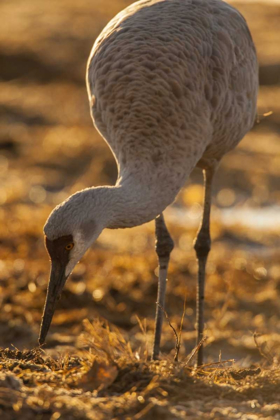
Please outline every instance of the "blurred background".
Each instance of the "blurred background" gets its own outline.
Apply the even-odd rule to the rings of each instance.
[[[42,230],[46,219],[53,207],[78,190],[90,186],[114,184],[117,174],[116,165],[109,149],[92,125],[85,85],[85,72],[87,59],[94,41],[107,22],[118,12],[133,1],[127,0],[52,0],[45,2],[30,0],[1,0],[0,9],[0,244],[0,347],[15,345],[20,349],[36,345],[48,279],[49,263],[44,247]],[[214,190],[212,221],[213,246],[207,269],[206,312],[207,358],[215,361],[221,352],[223,358],[235,358],[245,365],[261,358],[253,338],[255,330],[260,336],[258,341],[276,355],[280,348],[280,315],[279,302],[280,280],[280,55],[280,1],[257,1],[231,1],[240,10],[247,20],[257,47],[260,69],[259,122],[236,149],[224,158],[217,174]],[[146,338],[152,344],[157,283],[157,262],[154,250],[154,224],[150,223],[144,226],[123,231],[105,231],[69,279],[55,315],[48,339],[49,347],[78,345],[77,338],[82,329],[82,319],[103,317],[124,330],[135,348],[144,339],[136,317],[142,319],[147,328]],[[166,220],[177,245],[171,259],[166,308],[174,327],[179,326],[185,297],[187,309],[183,329],[183,353],[189,354],[195,344],[195,302],[197,265],[192,245],[201,217],[203,188],[201,171],[195,170],[174,205],[166,211]],[[163,333],[163,351],[170,352],[174,347],[173,332],[166,323]]]

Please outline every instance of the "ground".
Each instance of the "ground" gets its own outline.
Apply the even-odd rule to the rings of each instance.
[[[57,309],[46,344],[41,348],[36,344],[48,280],[49,262],[44,246],[42,231],[45,220],[54,206],[72,193],[87,186],[113,184],[116,178],[116,166],[109,149],[92,126],[84,81],[87,57],[94,39],[112,16],[131,2],[127,0],[67,0],[40,2],[33,0],[3,0],[0,5],[0,205],[0,415],[1,419],[182,419],[280,419],[279,388],[280,315],[279,302],[280,280],[280,191],[279,186],[280,164],[280,5],[277,1],[233,2],[247,19],[257,46],[260,68],[259,122],[236,149],[225,157],[219,169],[214,188],[212,230],[213,245],[207,269],[205,366],[195,369],[195,328],[196,262],[192,244],[201,217],[202,174],[196,169],[176,202],[166,213],[167,223],[175,242],[170,265],[166,307],[168,317],[163,328],[161,360],[150,362],[153,337],[157,279],[157,262],[154,250],[154,223],[132,229],[104,232],[76,269],[68,281]],[[180,362],[174,362],[176,340],[171,323],[179,338],[182,319]]]

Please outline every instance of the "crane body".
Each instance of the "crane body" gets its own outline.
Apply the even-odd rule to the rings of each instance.
[[[106,26],[97,39],[90,54],[87,69],[87,87],[92,118],[97,129],[110,147],[118,165],[118,178],[115,186],[89,188],[79,192],[54,209],[44,227],[47,248],[52,260],[52,268],[39,342],[44,342],[54,311],[56,300],[73,268],[104,228],[116,229],[137,226],[155,219],[157,244],[156,249],[159,260],[159,285],[153,358],[158,358],[164,303],[165,289],[169,257],[173,247],[173,242],[164,222],[163,211],[173,202],[194,168],[198,166],[203,169],[205,178],[205,194],[203,219],[195,244],[199,267],[197,307],[197,344],[203,339],[203,311],[205,268],[210,246],[210,214],[212,181],[217,167],[222,157],[236,146],[253,125],[257,114],[256,106],[258,90],[258,66],[254,44],[245,20],[237,10],[222,0],[142,0],[133,4],[120,13]],[[200,345],[198,364],[202,364],[202,345]]]

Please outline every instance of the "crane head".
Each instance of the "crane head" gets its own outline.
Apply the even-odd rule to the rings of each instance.
[[[89,210],[92,199],[87,201],[86,192],[78,193],[72,196],[66,201],[55,208],[49,217],[44,228],[45,234],[45,245],[51,261],[51,270],[47,293],[41,326],[39,340],[40,345],[44,343],[54,314],[56,303],[60,296],[65,283],[71,272],[90,246],[97,239],[103,228],[103,224],[95,222],[92,218],[92,212]]]

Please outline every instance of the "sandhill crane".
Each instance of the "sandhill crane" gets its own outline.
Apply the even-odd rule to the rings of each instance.
[[[197,344],[202,341],[204,324],[203,313],[205,270],[207,258],[210,249],[210,213],[212,180],[218,164],[223,155],[235,147],[253,125],[256,117],[256,104],[258,88],[258,67],[255,48],[245,20],[237,10],[221,0],[141,0],[129,6],[112,20],[99,35],[90,54],[87,69],[87,84],[91,113],[95,126],[110,147],[118,165],[118,178],[115,186],[93,187],[77,192],[53,210],[44,227],[46,246],[51,259],[51,272],[39,339],[39,343],[44,343],[53,315],[56,302],[70,273],[104,228],[112,229],[133,227],[155,219],[156,231],[156,248],[159,264],[159,276],[153,360],[159,356],[168,263],[173,243],[164,221],[163,212],[174,200],[196,165],[204,170],[205,192],[203,218],[194,246],[198,261],[197,312]],[[202,345],[198,353],[198,366],[203,362]]]

